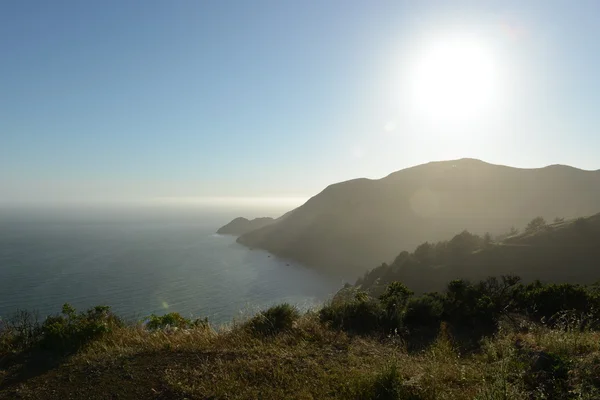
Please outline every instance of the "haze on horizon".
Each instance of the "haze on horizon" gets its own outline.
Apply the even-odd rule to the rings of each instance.
[[[600,168],[597,106],[600,102],[600,54],[597,49],[599,3],[594,1],[510,1],[489,3],[471,1],[283,2],[171,2],[111,1],[99,3],[23,1],[0,3],[0,204],[149,202],[159,204],[274,204],[296,206],[331,183],[360,177],[379,178],[403,168],[431,161],[471,157],[493,163],[528,168],[561,163],[590,171]]]

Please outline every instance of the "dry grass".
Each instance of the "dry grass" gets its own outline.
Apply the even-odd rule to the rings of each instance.
[[[480,399],[484,400],[547,398],[558,398],[535,390],[528,386],[528,374],[532,374],[528,359],[533,354],[553,354],[568,359],[569,371],[568,382],[571,398],[590,399],[599,398],[600,376],[600,335],[594,332],[562,331],[539,327],[525,333],[504,331],[482,343],[480,351],[462,355],[445,329],[429,347],[416,353],[408,353],[404,341],[394,337],[384,338],[353,336],[325,327],[314,314],[307,314],[299,320],[291,331],[272,336],[259,336],[239,324],[220,331],[202,327],[185,330],[160,330],[152,333],[139,326],[121,328],[88,345],[61,365],[13,380],[5,369],[0,375],[0,398],[53,399],[155,398],[166,399],[376,399]]]

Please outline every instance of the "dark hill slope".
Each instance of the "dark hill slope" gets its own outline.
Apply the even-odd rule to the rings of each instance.
[[[579,170],[571,167],[556,165],[538,169],[522,169],[490,164],[470,158],[452,161],[434,162],[402,170],[378,180],[358,179],[331,185],[286,217],[272,224],[241,236],[237,241],[248,246],[263,248],[278,255],[295,259],[309,265],[338,272],[347,277],[353,277],[378,264],[389,261],[403,248],[412,248],[426,240],[441,240],[465,229],[479,233],[487,231],[498,233],[506,231],[512,226],[523,226],[537,214],[552,219],[557,216],[569,218],[594,214],[600,210],[600,172]]]
[[[477,236],[464,232],[455,236],[452,240],[435,244],[425,243],[421,245],[412,253],[403,252],[389,265],[385,264],[375,268],[357,282],[362,288],[377,293],[387,284],[393,281],[401,281],[418,292],[425,292],[442,290],[448,282],[454,279],[482,280],[490,276],[518,275],[527,283],[538,279],[545,282],[590,284],[600,280],[600,213],[591,217],[577,219],[549,225],[532,232],[510,237],[498,243],[488,242]]]

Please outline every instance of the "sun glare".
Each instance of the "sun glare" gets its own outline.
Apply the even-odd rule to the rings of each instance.
[[[442,122],[451,121],[467,121],[479,117],[492,106],[497,95],[497,87],[498,81],[496,64],[492,52],[484,44],[476,40],[461,38],[439,40],[424,50],[417,59],[410,77],[411,97],[417,112],[426,118]]]

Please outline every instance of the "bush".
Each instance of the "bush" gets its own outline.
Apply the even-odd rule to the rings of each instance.
[[[408,300],[413,294],[403,283],[399,282],[391,282],[387,287],[385,291],[379,298],[384,307],[388,310],[396,312],[405,308],[406,304]]]
[[[49,350],[60,352],[66,352],[75,350],[89,342],[109,332],[114,328],[122,326],[122,321],[111,312],[109,306],[97,306],[78,314],[74,308],[69,304],[65,304],[62,309],[62,313],[58,315],[48,317],[41,326],[41,339],[40,344],[42,348]]]
[[[261,312],[248,321],[248,326],[253,332],[265,335],[275,335],[285,331],[289,331],[293,328],[294,324],[299,318],[300,314],[297,308],[287,303],[274,306],[266,310]]]
[[[172,312],[167,314],[160,316],[153,314],[150,316],[146,325],[147,329],[155,330],[169,328],[183,329],[204,326],[208,326],[208,322],[207,318],[201,319],[192,320],[185,318],[176,312]]]
[[[448,283],[447,292],[444,298],[444,319],[454,326],[458,327],[471,329],[483,324],[487,327],[491,322],[491,315],[487,312],[491,305],[491,298],[485,294],[481,293],[477,288],[467,281],[463,280],[455,280]]]
[[[496,330],[500,317],[518,308],[517,295],[520,289],[518,276],[502,276],[500,280],[492,277],[475,284],[462,280],[455,280],[449,283],[446,295],[442,299],[444,306],[443,319],[452,324],[454,328],[461,328],[474,329],[481,334],[489,334]]]
[[[404,324],[408,327],[414,326],[429,327],[438,327],[441,321],[444,307],[443,302],[443,297],[436,294],[427,294],[416,298],[412,298],[408,300],[404,317]]]
[[[409,299],[413,294],[402,282],[392,282],[387,287],[384,293],[379,297],[381,304],[385,311],[384,319],[383,323],[388,330],[395,330],[402,327],[407,303]]]
[[[324,307],[320,310],[320,317],[321,321],[330,323],[334,328],[361,334],[365,334],[375,332],[381,329],[383,321],[385,317],[385,311],[380,302],[367,296],[363,293],[358,292],[354,300],[347,302],[337,302]]]
[[[526,310],[539,318],[547,319],[562,311],[569,310],[574,310],[580,312],[586,312],[590,310],[594,300],[591,293],[584,287],[578,285],[568,284],[552,284],[546,285],[536,282],[525,287],[524,291],[523,300]]]

